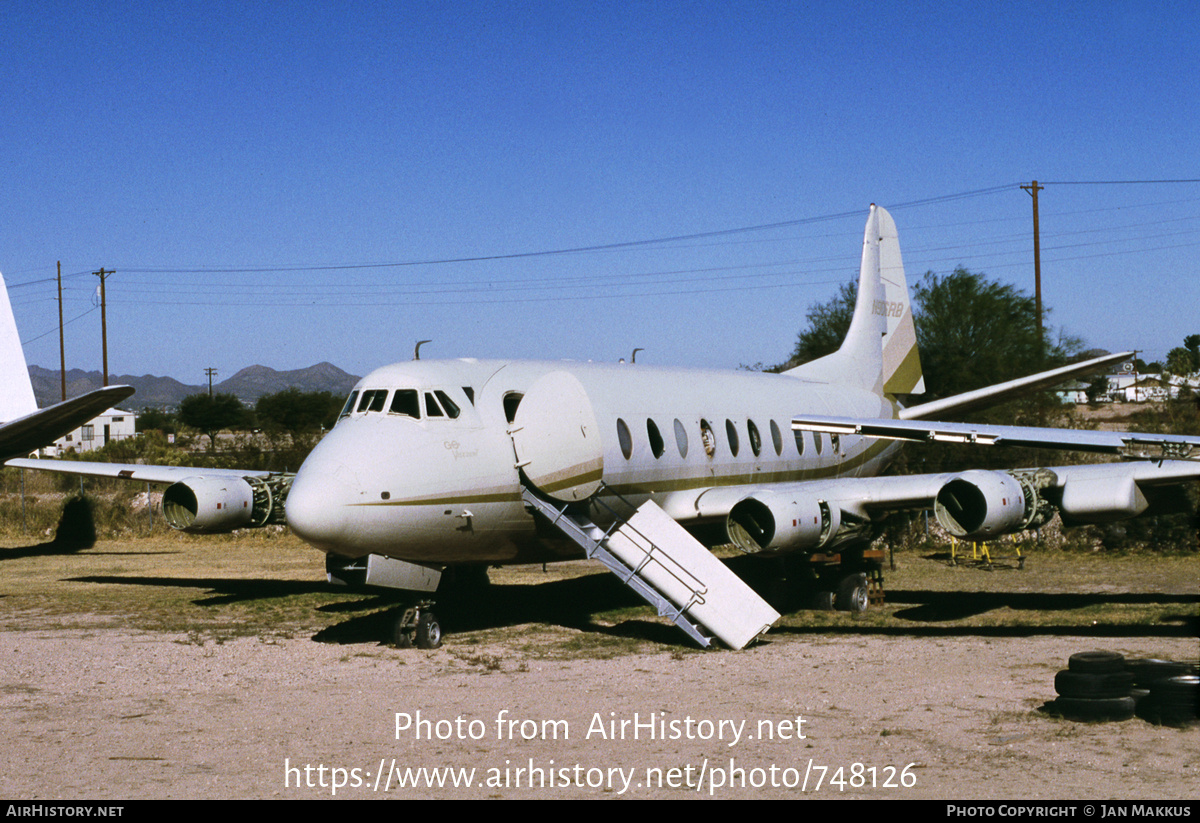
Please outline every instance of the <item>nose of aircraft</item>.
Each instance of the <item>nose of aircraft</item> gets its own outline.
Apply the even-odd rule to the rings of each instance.
[[[291,530],[304,541],[319,549],[336,552],[340,548],[346,553],[352,538],[348,505],[352,503],[357,492],[357,480],[352,469],[328,441],[332,433],[316,447],[297,472],[286,500],[286,521]]]

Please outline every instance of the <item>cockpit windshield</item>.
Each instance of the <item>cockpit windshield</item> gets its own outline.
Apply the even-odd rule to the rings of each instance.
[[[401,389],[396,391],[391,405],[389,411],[393,414],[397,414],[419,419],[420,417],[420,404],[417,390],[411,389]]]
[[[444,390],[425,391],[414,389],[367,389],[352,391],[339,416],[339,420],[357,414],[381,412],[416,419],[455,419],[459,417],[461,409]],[[391,394],[390,405],[387,401]]]

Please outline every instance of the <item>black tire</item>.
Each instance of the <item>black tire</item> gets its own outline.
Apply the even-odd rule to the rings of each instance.
[[[866,573],[856,573],[844,577],[839,584],[835,600],[835,606],[837,610],[853,613],[862,613],[867,610],[869,603],[869,585]]]
[[[1125,661],[1125,668],[1134,675],[1135,683],[1138,687],[1149,689],[1155,681],[1167,678],[1190,674],[1189,664],[1160,659],[1133,659]]]
[[[411,628],[405,625],[405,616],[403,612],[393,619],[391,629],[391,642],[394,647],[403,649],[412,647],[412,632]]]
[[[1200,694],[1200,678],[1194,675],[1185,675],[1158,680],[1152,685],[1150,691],[1152,699],[1160,706],[1191,710],[1194,714]]]
[[[819,611],[831,611],[835,608],[834,604],[835,598],[834,593],[829,591],[817,591],[812,598],[812,604],[811,609]]]
[[[436,616],[430,611],[422,611],[418,619],[415,634],[415,642],[418,648],[425,649],[438,649],[442,644],[442,630]]]
[[[1122,672],[1124,668],[1124,657],[1119,653],[1108,651],[1090,651],[1072,654],[1069,659],[1069,670],[1073,672],[1100,674]]]
[[[1134,682],[1134,674],[1127,672],[1096,674],[1063,670],[1055,675],[1055,689],[1058,694],[1065,697],[1091,699],[1101,699],[1125,697],[1129,696]]]
[[[1074,720],[1094,720],[1098,721],[1123,720],[1132,717],[1135,709],[1135,703],[1132,697],[1125,697],[1098,699],[1059,697],[1052,704],[1054,710],[1063,717]]]

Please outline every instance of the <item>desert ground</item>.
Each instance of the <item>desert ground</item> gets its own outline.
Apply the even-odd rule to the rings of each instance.
[[[490,587],[438,602],[447,640],[439,650],[393,649],[378,641],[393,603],[382,596],[327,588],[320,556],[284,532],[204,540],[177,535],[102,541],[89,550],[61,553],[43,538],[7,539],[0,544],[0,691],[6,726],[0,795],[16,799],[260,798],[681,798],[1194,799],[1200,792],[1200,729],[1161,728],[1138,718],[1116,723],[1078,723],[1051,716],[1041,709],[1054,695],[1054,675],[1076,651],[1099,649],[1196,662],[1199,558],[1032,553],[1023,569],[1001,560],[989,571],[933,553],[901,554],[888,578],[888,603],[861,616],[791,610],[763,641],[741,652],[701,650],[585,562],[492,571]]]

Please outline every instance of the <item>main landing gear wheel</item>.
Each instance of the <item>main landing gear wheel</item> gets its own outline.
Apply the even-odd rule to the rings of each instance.
[[[414,646],[423,649],[437,649],[442,645],[443,633],[437,617],[429,608],[429,604],[423,604],[418,606],[407,608],[393,621],[390,638],[392,645],[398,648],[410,648]]]
[[[854,613],[863,613],[868,609],[870,595],[867,575],[863,573],[856,573],[847,576],[840,582],[836,596],[835,605],[838,610]]]
[[[442,642],[442,631],[439,622],[432,611],[423,611],[418,619],[415,634],[415,642],[418,648],[425,649],[435,649],[440,647]]]

